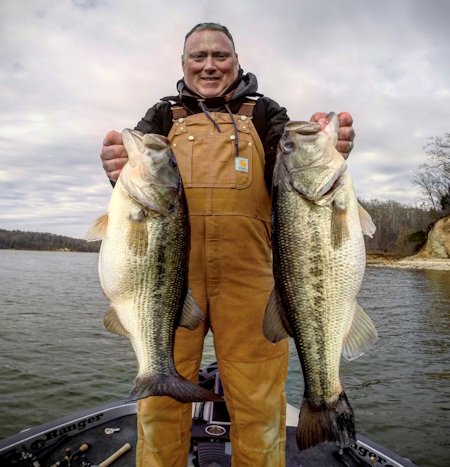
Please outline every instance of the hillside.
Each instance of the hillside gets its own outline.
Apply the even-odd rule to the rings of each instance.
[[[53,251],[65,251],[88,252],[98,252],[100,247],[101,242],[88,242],[84,240],[48,233],[30,232],[15,230],[10,231],[4,229],[0,229],[0,249],[32,250]]]

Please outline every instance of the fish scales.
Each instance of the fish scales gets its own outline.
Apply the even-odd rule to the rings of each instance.
[[[193,329],[205,318],[193,298],[187,283],[190,241],[190,229],[187,205],[178,168],[167,138],[157,135],[144,135],[136,131],[124,130],[122,135],[129,158],[114,188],[106,215],[97,220],[87,236],[89,240],[102,239],[99,260],[99,275],[102,287],[110,302],[110,307],[103,322],[109,331],[129,337],[138,362],[138,371],[131,397],[139,399],[151,396],[169,396],[181,402],[221,400],[219,396],[196,385],[179,375],[174,365],[173,354],[175,331],[179,325]]]
[[[151,233],[148,242],[147,262],[135,261],[131,268],[136,271],[141,271],[140,286],[136,298],[135,306],[139,311],[138,322],[148,319],[150,324],[136,331],[142,333],[138,342],[142,342],[142,349],[152,348],[151,354],[171,352],[175,327],[175,322],[179,321],[182,305],[179,298],[184,295],[176,292],[183,289],[184,285],[181,279],[187,273],[186,268],[187,259],[184,250],[184,245],[187,240],[180,235],[175,236],[174,232],[185,232],[179,226],[188,221],[183,214],[183,210],[178,208],[178,212],[165,221],[157,216],[149,217],[147,230]],[[140,369],[140,373],[151,372],[167,372],[175,370],[170,359],[157,359],[153,358],[147,361],[147,353],[142,350],[142,361],[146,363]],[[170,319],[165,319],[164,314],[168,310],[173,310],[174,316]],[[151,288],[143,286],[151,283]],[[167,278],[174,278],[172,281]],[[147,312],[152,309],[152,313]]]
[[[286,309],[289,321],[299,338],[295,343],[300,346],[299,352],[306,373],[307,393],[329,401],[340,387],[338,365],[341,354],[341,346],[335,343],[345,332],[351,324],[352,314],[345,312],[345,308],[352,308],[364,274],[364,259],[362,243],[362,235],[352,233],[352,237],[339,251],[332,248],[330,229],[332,210],[318,206],[311,202],[290,192],[275,196],[277,215],[274,228],[280,233],[274,238],[274,266],[275,276],[285,285],[280,288],[283,302],[287,304]],[[327,362],[316,371],[317,363],[316,355],[326,355],[333,358],[332,364]],[[309,322],[309,326],[303,326],[304,322]],[[354,220],[359,221],[353,213]]]
[[[297,439],[300,450],[325,442],[335,442],[343,447],[350,444],[355,437],[354,416],[340,381],[339,368],[341,354],[350,359],[360,356],[376,339],[376,332],[370,320],[355,302],[363,279],[365,267],[365,252],[363,236],[363,226],[366,233],[374,232],[369,215],[363,215],[344,161],[336,149],[338,123],[336,115],[329,115],[330,123],[324,127],[308,122],[290,122],[280,142],[274,174],[273,193],[273,260],[275,288],[269,301],[264,322],[264,333],[273,343],[288,335],[293,336],[304,375],[305,389],[300,412]]]

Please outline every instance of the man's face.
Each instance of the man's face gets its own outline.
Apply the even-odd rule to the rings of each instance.
[[[232,41],[222,32],[213,30],[206,30],[202,31],[196,31],[189,36],[185,44],[184,53],[182,57],[182,67],[186,84],[190,89],[204,98],[215,97],[222,95],[225,90],[237,79],[239,67],[238,55],[234,52]]]

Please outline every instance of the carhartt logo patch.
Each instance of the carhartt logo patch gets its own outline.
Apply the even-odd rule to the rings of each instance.
[[[248,159],[241,157],[236,157],[235,160],[235,168],[237,171],[244,172],[248,172]]]

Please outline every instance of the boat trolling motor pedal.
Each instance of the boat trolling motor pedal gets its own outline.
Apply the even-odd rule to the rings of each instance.
[[[191,438],[193,455],[193,463],[198,467],[207,467],[212,465],[219,467],[231,467],[231,446],[229,434],[230,423],[230,417],[226,405],[224,401],[213,402],[208,400],[207,402],[198,402],[193,404],[193,421]],[[199,385],[222,396],[224,392],[217,367],[217,363],[213,363],[200,371],[199,378]]]

